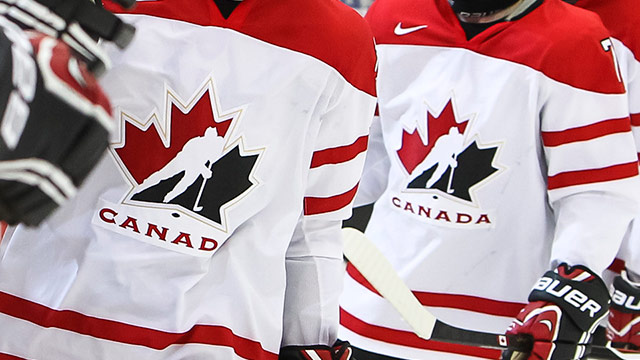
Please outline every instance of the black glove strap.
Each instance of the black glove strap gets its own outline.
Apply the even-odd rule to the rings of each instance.
[[[588,331],[596,321],[606,315],[608,311],[609,297],[606,286],[602,280],[587,268],[583,266],[579,266],[570,267],[565,264],[561,264],[556,271],[547,271],[534,287],[529,296],[529,301],[545,301],[557,304],[575,323],[582,331]],[[562,270],[566,274],[572,275],[585,272],[592,275],[586,279],[576,280],[561,275],[557,270]]]

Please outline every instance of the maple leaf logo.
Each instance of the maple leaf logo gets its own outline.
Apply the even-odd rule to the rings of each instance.
[[[427,121],[428,127],[427,142],[426,146],[423,142],[416,128],[411,134],[403,130],[402,139],[402,147],[396,152],[408,173],[412,173],[417,166],[425,159],[432,149],[437,139],[443,135],[447,134],[452,127],[456,127],[460,134],[464,134],[469,120],[457,124],[451,100],[449,100],[442,111],[439,116],[435,117],[429,112],[427,112]]]
[[[216,128],[219,136],[225,137],[231,123],[232,119],[216,122],[212,108],[211,97],[208,89],[189,110],[183,111],[174,102],[170,103],[169,116],[171,120],[169,135],[169,144],[165,145],[162,139],[158,134],[162,132],[154,122],[146,129],[141,129],[126,120],[124,127],[125,139],[124,144],[114,147],[116,152],[137,184],[140,184],[152,174],[164,167],[171,159],[175,158],[177,154],[189,140],[198,136],[202,136],[209,127]]]
[[[411,133],[403,129],[402,138],[402,146],[396,153],[408,174],[407,189],[436,189],[461,199],[471,201],[470,188],[487,178],[499,169],[492,165],[498,147],[480,148],[475,140],[468,144],[465,143],[468,120],[457,122],[452,100],[450,99],[446,104],[440,114],[435,117],[429,110],[426,115],[427,141],[425,145],[417,127]]]
[[[242,139],[231,141],[230,135],[241,114],[240,110],[224,115],[219,114],[213,84],[211,79],[186,105],[168,89],[167,94],[164,127],[155,114],[145,124],[130,117],[123,122],[121,141],[113,146],[113,151],[119,160],[124,173],[133,185],[133,189],[127,199],[141,202],[154,203],[156,208],[161,204],[177,205],[190,212],[194,212],[219,224],[224,223],[224,206],[245,193],[256,184],[251,175],[258,159],[259,153],[245,151]],[[181,215],[174,213],[176,217]]]

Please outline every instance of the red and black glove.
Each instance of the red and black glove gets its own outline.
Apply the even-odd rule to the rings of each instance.
[[[615,278],[612,285],[612,302],[608,319],[607,332],[607,337],[613,347],[635,350],[640,350],[640,284],[630,281],[626,272],[624,270],[620,275]]]
[[[4,62],[0,62],[0,75],[3,81],[0,91],[0,219],[10,224],[22,223],[36,226],[56,208],[74,196],[77,190],[108,146],[110,129],[113,127],[109,102],[93,75],[88,71],[84,63],[75,57],[67,44],[59,40],[33,31],[26,31],[0,16],[0,51]]]
[[[333,347],[325,346],[327,345],[303,346],[287,346],[280,349],[279,360],[357,360],[352,357],[352,350],[349,343],[345,341],[338,341]]]
[[[584,266],[575,266],[571,267],[566,264],[562,264],[554,270],[546,272],[542,278],[537,282],[529,296],[529,303],[517,316],[506,333],[520,339],[519,343],[530,341],[530,349],[524,357],[520,355],[516,356],[515,352],[510,349],[504,350],[502,359],[557,360],[563,360],[582,359],[587,352],[592,335],[598,325],[599,321],[607,315],[610,299],[604,282],[595,274]]]

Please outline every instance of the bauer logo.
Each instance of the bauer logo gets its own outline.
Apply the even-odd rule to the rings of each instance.
[[[560,281],[557,279],[553,279],[549,277],[542,277],[535,285],[533,288],[534,291],[543,291],[553,296],[564,300],[568,304],[578,309],[582,312],[588,313],[589,317],[594,318],[603,307],[596,301],[589,298],[587,295],[567,284],[559,288]]]
[[[426,111],[422,112],[415,124],[409,124],[408,128],[404,128],[401,135],[401,146],[396,153],[405,174],[403,193],[393,199],[393,206],[402,210],[412,212],[426,221],[445,226],[468,227],[491,227],[494,221],[492,211],[483,208],[474,198],[474,191],[500,172],[501,168],[495,162],[501,144],[485,144],[480,142],[470,130],[473,116],[458,116],[453,95],[443,106],[432,108],[425,102]]]
[[[153,114],[147,119],[136,119],[121,111],[120,140],[112,145],[112,152],[131,188],[120,204],[104,203],[100,212],[94,216],[94,222],[112,230],[160,246],[183,252],[207,255],[216,250],[227,238],[239,221],[230,221],[228,212],[251,192],[259,183],[254,173],[264,149],[252,150],[245,148],[242,136],[234,136],[233,132],[242,118],[243,108],[224,111],[220,109],[213,78],[209,80],[192,96],[186,101],[167,86],[164,114]]]
[[[619,306],[623,307],[635,313],[640,312],[640,299],[637,299],[633,296],[629,296],[620,290],[616,289],[613,293],[611,297],[612,302]]]

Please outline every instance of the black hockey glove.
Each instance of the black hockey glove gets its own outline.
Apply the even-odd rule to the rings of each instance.
[[[62,41],[33,31],[25,32],[15,24],[0,16],[0,113],[0,219],[10,224],[23,223],[29,225],[37,225],[58,206],[74,196],[78,187],[96,164],[108,145],[109,132],[112,126],[109,101],[84,63],[73,56],[70,48]]]
[[[607,328],[607,338],[611,341],[612,346],[625,349],[637,350],[640,349],[640,284],[631,282],[628,277],[626,271],[623,271],[621,275],[615,278],[612,285],[612,301]]]
[[[91,0],[0,0],[0,15],[6,17],[24,29],[31,29],[61,40],[67,44],[82,61],[86,63],[90,71],[96,75],[102,74],[110,65],[109,59],[104,51],[97,44],[97,38],[113,42],[121,48],[126,47],[132,39],[135,31],[134,27],[125,23],[116,16]],[[135,5],[135,0],[114,0],[126,8]]]
[[[507,335],[514,335],[521,339],[529,339],[532,348],[525,359],[563,360],[581,359],[585,356],[593,333],[597,326],[599,321],[607,315],[609,304],[609,296],[604,282],[596,275],[584,266],[575,266],[571,267],[562,263],[555,271],[549,271],[537,282],[529,296],[529,303],[517,316],[507,331]],[[512,359],[514,352],[510,350],[505,350],[502,359]]]
[[[352,350],[349,343],[345,341],[338,341],[333,347],[325,346],[327,345],[305,346],[287,346],[280,349],[279,360],[307,360],[311,359],[322,360],[356,360],[352,355]]]

